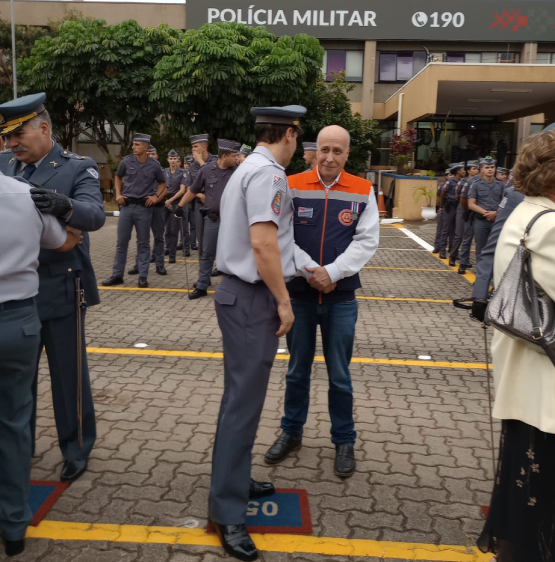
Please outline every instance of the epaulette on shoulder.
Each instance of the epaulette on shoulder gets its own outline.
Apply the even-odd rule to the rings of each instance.
[[[61,155],[65,158],[77,160],[84,160],[88,157],[78,155],[78,154],[72,152],[67,150],[63,150]]]

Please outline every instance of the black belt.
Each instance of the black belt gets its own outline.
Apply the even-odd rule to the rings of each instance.
[[[206,211],[205,217],[206,216],[213,222],[214,222],[220,219],[220,213],[218,212]]]
[[[0,303],[0,311],[8,310],[30,306],[35,302],[35,297],[25,299],[21,300],[13,300],[2,303]]]
[[[125,206],[130,205],[138,205],[145,206],[146,202],[146,198],[141,198],[127,197]]]

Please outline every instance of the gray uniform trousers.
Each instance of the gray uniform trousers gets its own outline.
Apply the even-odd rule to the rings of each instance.
[[[137,264],[139,271],[139,276],[144,277],[148,276],[150,257],[150,232],[152,220],[153,208],[134,204],[120,207],[120,213],[117,232],[117,246],[113,269],[113,276],[123,277],[127,259],[128,247],[134,225],[135,226],[137,237]]]
[[[199,265],[199,278],[196,285],[197,289],[206,290],[210,284],[210,278],[213,268],[216,255],[218,236],[220,224],[220,220],[215,221],[211,221],[208,216],[204,218],[204,224],[203,249]]]
[[[483,249],[486,245],[489,237],[489,235],[493,226],[493,222],[483,219],[479,219],[475,218],[474,223],[474,230],[476,242],[476,258],[477,262],[480,258],[480,255]]]
[[[19,308],[6,308],[0,303],[0,532],[4,538],[13,541],[22,539],[32,518],[32,513],[28,503],[30,484],[32,449],[31,420],[33,409],[32,387],[39,350],[41,325],[34,298],[18,302]]]
[[[165,232],[164,236],[165,242],[165,247],[168,252],[169,258],[173,259],[176,257],[179,233],[183,225],[183,220],[175,216],[173,209],[164,208],[164,213]]]
[[[211,486],[209,498],[209,518],[220,524],[244,524],[249,498],[252,451],[265,398],[270,374],[278,347],[279,340],[276,334],[280,324],[276,301],[265,283],[250,284],[226,275],[222,278],[214,297],[219,326],[222,332],[224,357],[224,392],[221,404],[213,453]]]
[[[435,238],[434,245],[434,250],[439,250],[443,225],[443,215],[438,209],[437,218],[437,225]]]
[[[48,362],[51,382],[52,398],[59,445],[64,460],[88,460],[96,439],[96,426],[94,405],[90,381],[86,349],[85,330],[86,307],[82,311],[82,403],[83,449],[78,448],[77,384],[77,346],[76,313],[59,318],[42,320],[41,336],[38,359],[35,368],[35,377],[33,385],[34,404],[37,404],[38,374],[38,362],[44,346]],[[33,444],[35,439],[36,411],[33,411],[32,423]]]
[[[464,214],[459,205],[457,206],[455,222],[455,232],[452,246],[450,246],[450,257],[453,261],[457,259],[464,235],[464,229],[465,225]]]
[[[446,201],[444,205],[443,214],[443,224],[439,247],[440,255],[444,255],[447,247],[451,250],[453,246],[456,223],[456,216],[457,206],[454,200],[450,201]]]
[[[187,232],[189,232],[189,242],[188,247],[192,244],[196,243],[196,230],[195,209],[195,205],[194,201],[187,205],[188,209],[188,214],[187,219],[184,213],[183,222],[184,220],[182,233],[183,235],[183,243],[187,238]],[[185,244],[184,247],[185,250]]]
[[[152,218],[151,229],[153,234],[154,240],[152,255],[153,255],[157,267],[164,266],[164,258],[165,254],[164,243],[165,221],[166,210],[165,205],[156,205],[152,207]]]
[[[196,201],[194,214],[195,214],[194,220],[196,228],[196,239],[198,244],[199,262],[202,257],[203,246],[204,226],[204,217],[202,213],[204,208],[200,201]]]
[[[460,252],[460,265],[463,265],[469,267],[471,266],[470,256],[470,252],[472,244],[474,237],[474,220],[473,215],[474,214],[470,213],[464,224],[464,229],[462,242]]]

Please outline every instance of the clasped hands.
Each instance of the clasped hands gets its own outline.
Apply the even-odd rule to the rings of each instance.
[[[332,292],[336,288],[337,284],[332,282],[330,277],[327,271],[324,267],[319,267],[313,268],[309,267],[305,267],[306,272],[313,273],[311,277],[308,281],[310,286],[326,294]]]

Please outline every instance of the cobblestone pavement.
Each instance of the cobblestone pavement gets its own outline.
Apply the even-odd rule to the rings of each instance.
[[[254,451],[253,477],[274,482],[277,487],[294,487],[307,489],[315,536],[452,545],[473,546],[483,524],[482,505],[488,505],[492,476],[485,370],[353,362],[351,369],[355,396],[358,472],[345,482],[333,475],[334,450],[329,438],[330,423],[327,408],[327,374],[323,363],[314,366],[311,406],[302,448],[279,466],[266,466],[262,457],[279,432],[279,421],[282,414],[287,361],[277,360],[274,367]],[[181,527],[188,517],[206,525],[211,450],[223,383],[222,359],[108,354],[99,349],[88,355],[98,421],[98,438],[86,473],[64,493],[46,519],[56,521]],[[139,342],[148,344],[148,350],[221,352],[221,340],[211,297],[190,302],[184,292],[120,290],[103,290],[102,304],[89,310],[87,318],[88,345],[93,348],[131,348]],[[485,362],[482,329],[447,303],[381,300],[360,300],[354,357],[417,360],[419,355],[431,355],[432,361]],[[449,299],[471,295],[469,282],[394,227],[382,227],[380,248],[372,260],[363,271],[361,297]],[[227,558],[218,547],[29,539],[25,562],[115,562],[210,562]],[[32,479],[58,480],[62,459],[57,445],[46,365],[43,358],[41,370],[37,452],[33,465]],[[110,275],[114,253],[117,219],[108,217],[106,227],[91,236],[93,259],[99,282]],[[157,276],[151,267],[150,288],[184,289],[196,280],[196,251],[191,258],[169,266],[167,277]],[[261,552],[262,561],[373,561],[379,558],[369,558]],[[404,225],[426,241],[433,241],[435,223],[416,223]],[[137,277],[126,276],[126,287],[136,288]]]

